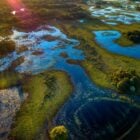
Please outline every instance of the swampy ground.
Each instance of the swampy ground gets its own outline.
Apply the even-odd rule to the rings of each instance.
[[[124,55],[114,53],[104,48],[97,42],[96,37],[93,31],[119,31],[122,35],[114,42],[123,47],[130,46],[134,48],[136,44],[126,38],[124,34],[130,31],[140,30],[140,23],[137,22],[129,24],[119,23],[115,26],[104,22],[99,18],[93,15],[89,9],[91,7],[80,1],[74,2],[57,2],[41,0],[28,0],[18,1],[17,6],[13,5],[10,1],[1,0],[0,5],[0,36],[3,38],[13,35],[13,31],[17,31],[17,32],[21,38],[14,38],[14,41],[23,45],[20,50],[15,47],[9,48],[5,51],[1,46],[0,51],[5,53],[1,56],[0,60],[7,63],[6,56],[12,52],[13,52],[19,55],[9,64],[2,68],[5,64],[1,63],[0,84],[0,89],[10,89],[13,87],[22,87],[22,94],[26,93],[28,94],[27,98],[22,102],[19,110],[17,111],[12,119],[12,124],[11,129],[3,133],[0,133],[0,138],[6,139],[6,138],[19,140],[44,139],[49,139],[49,132],[54,125],[52,122],[57,113],[59,112],[61,107],[70,99],[71,95],[76,88],[75,82],[79,81],[84,81],[79,73],[84,73],[81,69],[85,70],[87,76],[82,76],[90,80],[98,87],[111,90],[118,93],[118,89],[112,84],[111,77],[112,74],[119,69],[124,70],[135,70],[138,76],[140,76],[140,62],[139,58],[131,57]],[[39,69],[36,69],[36,65],[29,64],[27,68],[25,61],[28,62],[25,56],[29,56],[29,59],[34,59],[34,57],[30,57],[30,52],[23,54],[28,50],[28,46],[24,46],[24,40],[28,35],[28,39],[32,39],[30,33],[34,34],[34,30],[36,35],[42,28],[45,24],[50,26],[44,28],[51,32],[51,27],[55,27],[61,31],[59,39],[55,36],[45,36],[48,42],[52,42],[56,40],[61,40],[61,41],[55,44],[60,48],[58,50],[56,45],[52,50],[54,52],[58,51],[61,54],[53,53],[58,61],[55,66],[55,70],[50,67],[46,67],[44,62],[39,65]],[[131,102],[131,97],[140,99],[136,95],[140,95],[140,90],[137,90],[137,92],[128,96],[127,93],[119,94],[119,98],[133,106]],[[32,46],[30,50],[34,55],[36,57],[42,55],[43,46],[41,51],[34,50]],[[131,137],[135,135],[139,136],[137,132],[139,128],[137,124],[135,134],[133,130]],[[62,50],[63,44],[68,48],[63,52]],[[80,70],[76,77],[76,70]],[[20,36],[21,33],[25,33],[25,36]],[[72,41],[76,39],[79,43]],[[39,59],[43,60],[43,57],[39,57]],[[71,53],[72,50],[76,53]],[[59,45],[59,43],[65,43]],[[83,54],[80,54],[82,50]],[[35,68],[36,71],[31,67]]]

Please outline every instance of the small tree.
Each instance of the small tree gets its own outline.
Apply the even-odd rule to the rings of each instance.
[[[68,132],[66,128],[64,127],[66,126],[61,125],[63,126],[57,126],[52,129],[50,133],[50,136],[51,140],[67,140],[68,138]]]
[[[11,40],[7,39],[3,39],[5,40],[0,41],[0,57],[2,57],[14,51],[15,49],[15,42]]]
[[[112,73],[111,79],[113,84],[118,90],[119,91],[123,93],[139,93],[140,89],[139,85],[140,83],[140,79],[139,75],[136,74],[136,71],[132,70],[131,71],[129,70],[125,70],[119,69]]]

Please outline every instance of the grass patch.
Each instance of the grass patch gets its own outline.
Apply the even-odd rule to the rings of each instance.
[[[15,45],[14,41],[6,39],[5,39],[1,41],[0,42],[0,57],[3,57],[12,52],[15,50]]]
[[[115,88],[113,87],[112,87],[111,82],[108,76],[106,76],[108,75],[104,73],[100,70],[95,67],[97,66],[95,66],[91,63],[87,61],[83,61],[82,64],[83,67],[86,68],[87,73],[91,76],[90,77],[92,80],[93,81],[98,85],[103,87],[110,88]]]
[[[11,138],[23,140],[27,140],[34,139],[41,130],[43,126],[47,119],[48,122],[51,121],[59,109],[69,97],[72,90],[72,87],[70,83],[68,78],[65,73],[58,71],[52,71],[50,72],[45,72],[41,74],[31,77],[26,83],[23,87],[25,92],[29,93],[29,97],[28,98],[21,107],[21,108],[16,117],[16,119],[10,135]]]
[[[10,72],[3,72],[5,73],[0,73],[0,89],[4,89],[9,88],[13,86],[15,86],[19,84],[20,84],[20,82],[23,77],[22,75],[16,73]]]
[[[133,46],[135,44],[127,38],[126,38],[123,34],[120,38],[115,41],[117,43],[122,46],[127,47]]]
[[[129,30],[131,31],[128,30],[127,32],[123,32],[120,38],[116,40],[116,43],[120,44],[122,46],[132,46],[133,48],[133,45],[138,44],[140,43],[139,39],[140,41],[140,31],[135,29],[135,27],[133,31]]]

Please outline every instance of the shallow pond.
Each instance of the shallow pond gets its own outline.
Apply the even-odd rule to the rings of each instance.
[[[92,6],[92,7],[89,8],[90,13],[91,11],[92,16],[99,18],[104,22],[107,24],[116,25],[119,23],[128,24],[136,23],[140,23],[140,12],[132,10],[129,9],[129,10],[118,8],[113,7],[109,6],[111,7],[100,8],[98,9]]]
[[[75,48],[80,43],[76,40],[70,39],[63,33],[58,29],[54,27],[48,26],[44,26],[39,28],[35,31],[27,33],[14,30],[13,35],[10,37],[17,43],[17,50],[22,46],[28,46],[28,50],[18,53],[16,51],[4,58],[0,59],[1,66],[0,70],[2,71],[10,66],[13,60],[14,60],[21,56],[25,56],[25,61],[14,69],[19,72],[30,73],[36,74],[48,69],[54,69],[66,71],[70,76],[75,88],[74,92],[71,97],[60,110],[54,119],[53,123],[56,125],[63,124],[69,129],[70,135],[69,134],[70,139],[79,140],[92,140],[101,139],[108,140],[118,136],[127,131],[137,121],[140,115],[139,102],[139,98],[126,96],[122,99],[120,95],[110,90],[100,88],[93,83],[92,82],[81,66],[67,63],[68,58],[78,60],[84,60],[84,55],[82,51]],[[66,58],[61,56],[62,51],[68,54],[68,57]],[[39,52],[37,51],[43,52],[36,55],[32,52]]]
[[[121,46],[114,41],[121,37],[121,33],[117,31],[110,30],[108,31],[94,31],[93,33],[95,34],[95,38],[98,44],[102,47],[113,53],[114,53],[127,56],[135,58],[140,59],[140,44],[128,47],[125,47]]]
[[[54,27],[50,26],[44,26],[39,28],[35,31],[26,33],[27,32],[19,32],[16,30],[13,31],[13,35],[10,38],[15,41],[17,45],[16,47],[16,51],[1,59],[0,60],[0,71],[2,71],[8,68],[12,63],[14,61],[20,57],[24,57],[24,62],[16,68],[17,71],[22,72],[38,73],[47,69],[53,66],[57,61],[59,59],[62,52],[67,53],[69,58],[79,60],[77,59],[82,59],[85,57],[83,56],[82,51],[72,48],[80,43],[76,40],[67,38],[68,37],[64,34],[58,29]],[[29,48],[24,51],[19,52],[20,49],[25,46],[29,46],[27,47]]]

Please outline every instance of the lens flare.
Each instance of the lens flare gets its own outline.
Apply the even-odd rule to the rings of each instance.
[[[16,11],[14,11],[10,12],[14,15],[16,15]]]
[[[21,0],[7,0],[7,2],[11,9],[11,14],[15,15],[18,14],[18,19],[20,14],[20,18],[24,16],[26,16],[27,18],[30,17],[31,17],[31,13],[29,9],[28,10],[24,4],[23,4]],[[28,14],[28,17],[27,16]]]
[[[13,10],[19,10],[19,9],[24,7],[24,5],[21,0],[7,0],[8,3]]]
[[[6,0],[7,2],[7,6],[8,4],[11,9],[11,14],[15,16],[18,20],[20,24],[21,27],[31,29],[35,27],[35,25],[36,27],[40,18],[36,15],[34,15],[32,11],[21,1],[23,0]]]

